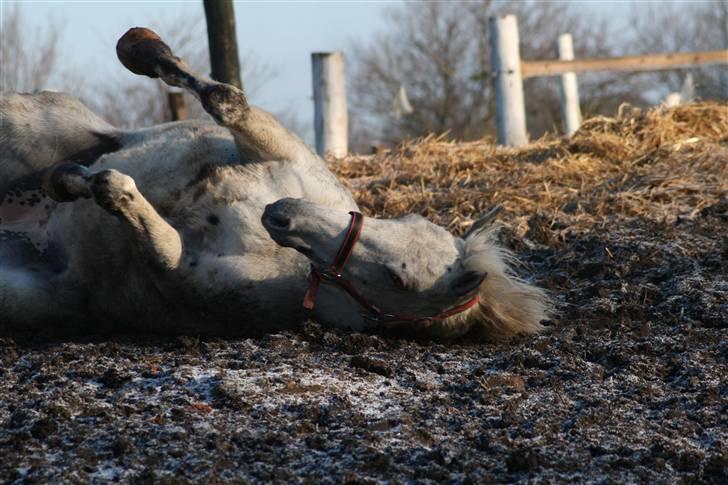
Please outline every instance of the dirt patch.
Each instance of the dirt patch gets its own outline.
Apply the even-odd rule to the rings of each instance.
[[[625,109],[617,118],[590,120],[573,139],[546,139],[519,151],[496,148],[485,142],[458,145],[431,138],[376,157],[355,157],[336,164],[369,214],[391,216],[418,211],[457,232],[465,230],[479,214],[498,202],[504,206],[500,238],[525,265],[519,270],[552,293],[560,312],[544,333],[505,345],[419,342],[333,331],[308,322],[296,331],[253,339],[211,340],[125,336],[46,342],[0,340],[0,481],[94,481],[119,480],[140,482],[244,480],[291,481],[300,476],[314,481],[359,482],[425,480],[477,483],[524,481],[534,477],[554,481],[695,481],[725,483],[728,478],[728,211],[728,105],[700,104],[644,113]]]

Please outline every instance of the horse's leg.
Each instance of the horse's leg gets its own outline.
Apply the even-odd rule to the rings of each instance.
[[[303,141],[284,127],[269,112],[250,106],[243,91],[233,86],[209,80],[192,72],[185,62],[173,55],[171,50],[153,31],[142,28],[135,28],[128,31],[117,43],[117,53],[122,63],[132,72],[154,78],[160,78],[169,85],[185,88],[198,98],[207,112],[220,124],[230,129],[242,154],[247,154],[260,160],[300,160],[315,156]]]
[[[105,153],[118,149],[118,131],[113,127],[92,113],[79,100],[68,94],[52,92],[42,92],[37,94],[12,94],[0,95],[0,202],[8,190],[22,188],[29,185],[34,186],[32,176],[62,160],[73,160],[84,165],[88,165]]]
[[[93,173],[83,166],[71,163],[62,163],[48,171],[44,181],[44,188],[51,197],[60,202],[66,202],[82,198],[93,198],[100,207],[122,220],[130,230],[139,248],[154,266],[166,270],[175,269],[179,264],[182,254],[182,244],[180,235],[154,208],[138,190],[134,181],[131,177],[113,169]]]
[[[37,226],[47,220],[55,203],[46,196],[41,189],[43,171],[59,161],[68,159],[87,166],[102,155],[118,149],[119,144],[117,131],[86,108],[79,100],[68,94],[52,92],[42,92],[37,94],[14,94],[0,95],[0,229],[23,230],[25,226]]]

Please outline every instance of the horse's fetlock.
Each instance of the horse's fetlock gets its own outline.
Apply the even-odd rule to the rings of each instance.
[[[232,86],[224,84],[214,84],[204,89],[201,98],[204,108],[214,117],[219,121],[225,124],[239,121],[244,118],[249,110],[249,106],[246,97],[242,91]]]

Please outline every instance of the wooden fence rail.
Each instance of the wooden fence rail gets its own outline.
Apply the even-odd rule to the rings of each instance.
[[[691,65],[728,63],[728,49],[711,51],[676,53],[651,54],[632,56],[626,56],[600,59],[556,60],[534,61],[521,61],[521,74],[523,78],[546,76],[553,76],[568,72],[615,71],[646,71],[665,70],[693,66]]]
[[[520,59],[517,21],[514,14],[490,18],[492,56],[491,61],[495,85],[499,143],[512,146],[521,146],[528,142],[522,79],[533,77],[562,75],[562,109],[567,133],[573,133],[579,126],[578,97],[575,72],[607,71],[650,71],[672,69],[705,64],[728,64],[728,49],[711,51],[652,54],[596,59],[584,59],[568,60],[570,50],[573,58],[573,48],[569,49],[570,45],[559,45],[559,60],[538,60],[524,61]]]

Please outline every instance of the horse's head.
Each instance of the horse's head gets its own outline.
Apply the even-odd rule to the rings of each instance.
[[[323,276],[323,284],[332,283],[339,287],[342,304],[360,306],[362,313],[381,318],[386,314],[404,318],[383,318],[430,328],[437,334],[454,335],[464,333],[477,322],[485,323],[492,337],[521,332],[531,332],[540,328],[539,321],[545,318],[546,308],[544,296],[541,291],[519,281],[508,273],[504,260],[505,253],[493,243],[488,224],[478,223],[465,238],[455,237],[446,230],[415,214],[392,220],[367,218],[343,268],[333,271],[342,275],[339,284],[330,269],[342,261],[337,256],[352,236],[352,217],[347,211],[319,206],[301,199],[281,199],[267,206],[262,219],[263,225],[278,245],[296,249],[312,262],[313,272]]]

